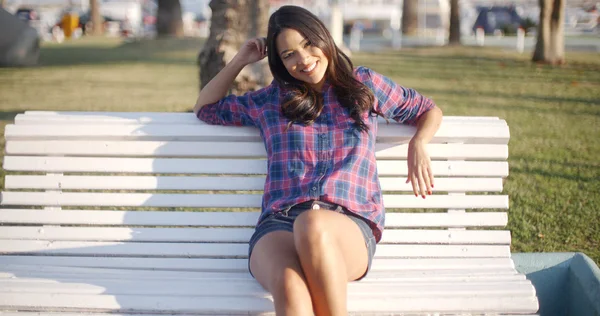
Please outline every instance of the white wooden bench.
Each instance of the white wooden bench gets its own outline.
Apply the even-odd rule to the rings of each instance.
[[[121,315],[138,314],[256,314],[273,312],[272,299],[247,272],[247,244],[258,216],[266,167],[264,146],[256,129],[204,125],[190,113],[27,112],[17,116],[14,125],[6,125],[5,188],[1,195],[0,225],[0,315],[59,315],[116,313]],[[349,309],[354,314],[533,314],[539,309],[533,284],[515,270],[510,251],[511,232],[499,229],[507,224],[508,195],[501,195],[503,180],[508,174],[508,152],[509,130],[505,121],[489,117],[446,117],[436,137],[428,147],[436,180],[434,194],[425,199],[415,198],[409,185],[405,184],[407,143],[415,129],[394,123],[380,124],[377,149],[378,164],[387,212],[385,232],[376,252],[371,273],[364,280],[349,284]]]

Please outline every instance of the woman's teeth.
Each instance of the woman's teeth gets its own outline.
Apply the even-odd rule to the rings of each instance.
[[[315,69],[316,65],[316,62],[314,63],[310,66],[309,67],[304,69],[304,70],[301,71],[306,72],[310,72]]]

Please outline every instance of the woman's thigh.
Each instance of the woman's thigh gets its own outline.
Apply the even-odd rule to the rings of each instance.
[[[320,234],[327,234],[333,236],[334,244],[330,246],[338,247],[345,265],[347,274],[348,281],[353,281],[362,277],[368,269],[368,251],[363,234],[359,226],[348,215],[341,213],[328,210],[309,210],[299,215],[294,224],[294,235],[301,238],[306,237],[307,240],[312,236]]]
[[[266,234],[259,239],[253,249],[249,260],[251,273],[262,286],[272,294],[274,289],[272,287],[274,283],[279,281],[285,273],[288,273],[287,277],[297,275],[300,280],[304,281],[304,277],[295,247],[293,233],[283,230],[278,230]]]

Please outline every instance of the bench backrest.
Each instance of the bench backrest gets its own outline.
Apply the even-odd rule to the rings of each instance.
[[[221,271],[246,270],[247,243],[257,220],[266,170],[265,149],[257,130],[252,128],[211,126],[200,122],[190,113],[31,112],[16,116],[15,124],[6,126],[5,189],[1,196],[0,223],[0,253],[50,255],[77,257],[84,261],[92,257],[149,258],[203,259],[194,263],[194,268]],[[454,258],[474,258],[475,265],[488,260],[496,260],[501,265],[510,265],[510,232],[496,229],[507,224],[508,197],[500,194],[508,169],[507,164],[509,132],[506,121],[491,117],[445,117],[439,132],[428,147],[436,180],[434,194],[424,199],[415,197],[409,184],[405,184],[407,144],[415,129],[392,122],[380,124],[377,145],[378,168],[387,211],[385,232],[376,254],[378,268],[417,258],[445,258],[447,264]]]

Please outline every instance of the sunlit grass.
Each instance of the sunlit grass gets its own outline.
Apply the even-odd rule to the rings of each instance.
[[[392,78],[400,84],[414,88],[433,99],[449,115],[497,116],[507,120],[511,130],[510,153],[510,175],[506,182],[505,193],[510,195],[509,227],[513,236],[513,252],[583,251],[596,261],[600,261],[600,139],[600,55],[593,53],[568,54],[568,65],[556,68],[531,64],[528,54],[519,54],[496,48],[470,48],[423,48],[373,54],[353,54],[355,65],[365,65]],[[154,111],[190,111],[198,91],[198,70],[195,59],[203,43],[197,40],[170,40],[155,42],[150,41],[126,44],[112,39],[85,39],[73,43],[44,45],[39,68],[0,69],[0,133],[16,114],[28,110]],[[0,145],[4,149],[3,138]]]

